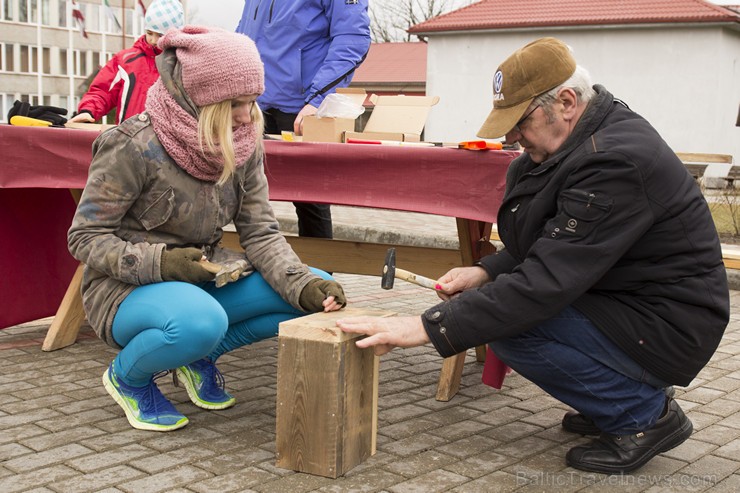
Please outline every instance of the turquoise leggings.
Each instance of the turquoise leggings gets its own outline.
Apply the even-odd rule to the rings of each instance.
[[[113,362],[115,374],[130,386],[145,386],[154,374],[163,370],[173,369],[207,357],[213,361],[226,352],[277,335],[279,323],[306,314],[288,303],[266,283],[260,274],[256,272],[244,278],[216,289],[214,282],[197,285],[183,282],[163,282],[136,287],[122,302],[114,319],[112,333],[115,340],[123,348]],[[314,269],[310,270],[325,279],[332,279],[327,273]]]

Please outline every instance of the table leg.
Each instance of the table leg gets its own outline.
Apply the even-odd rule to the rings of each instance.
[[[84,266],[81,263],[77,268],[54,318],[47,332],[42,348],[43,351],[51,351],[71,345],[75,342],[80,328],[85,318],[80,291]]]
[[[463,371],[466,354],[467,353],[463,352],[444,359],[441,370],[437,389],[436,400],[445,402],[449,401],[458,392]]]
[[[495,252],[495,247],[489,242],[492,227],[490,223],[479,221],[457,218],[457,226],[462,264],[468,267],[481,257]],[[466,354],[463,352],[444,359],[439,379],[436,400],[447,402],[458,392],[462,375]],[[485,346],[476,348],[476,358],[479,362],[485,360]]]

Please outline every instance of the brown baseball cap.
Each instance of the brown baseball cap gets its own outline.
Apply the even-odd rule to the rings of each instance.
[[[560,85],[573,75],[577,66],[568,46],[557,38],[547,37],[536,40],[517,50],[498,67],[493,79],[493,109],[476,136],[490,139],[502,137],[515,126],[531,103],[536,97]]]

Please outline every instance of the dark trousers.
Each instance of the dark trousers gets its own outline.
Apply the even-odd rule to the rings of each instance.
[[[632,434],[652,427],[663,412],[665,401],[664,387],[669,385],[651,374],[632,359],[605,335],[584,315],[573,307],[567,307],[558,315],[536,327],[513,337],[496,341],[490,344],[491,349],[506,364],[557,399],[592,419],[602,431],[619,435]]]
[[[330,208],[330,204],[319,204],[299,202],[293,202],[295,207],[298,220],[298,228],[299,236],[323,238],[332,238],[332,221]],[[294,122],[297,115],[283,112],[275,109],[269,109],[264,111],[265,128],[265,134],[279,134],[283,131],[293,131]]]

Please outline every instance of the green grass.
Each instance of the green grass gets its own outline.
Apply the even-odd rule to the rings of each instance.
[[[723,190],[712,194],[709,203],[710,210],[716,227],[723,241],[730,241],[734,243],[740,243],[740,194],[737,190],[727,191]]]

